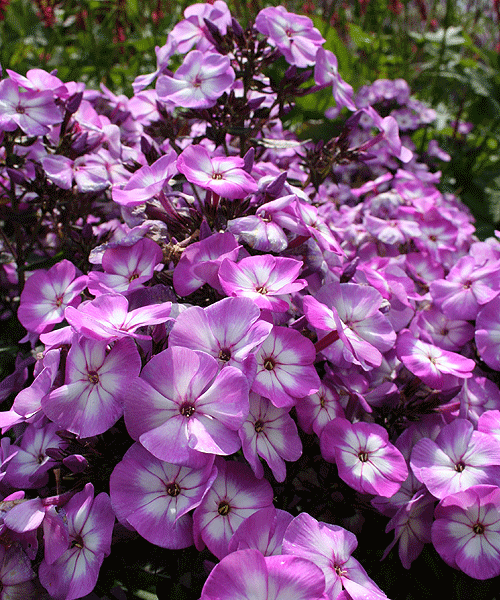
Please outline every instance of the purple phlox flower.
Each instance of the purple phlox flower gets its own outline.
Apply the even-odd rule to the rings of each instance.
[[[322,456],[329,462],[336,462],[338,469],[339,477],[354,489],[360,492],[388,497],[396,493],[409,474],[405,459],[399,450],[389,442],[387,431],[381,426],[371,423],[358,422],[353,424],[342,418],[335,418],[324,427],[320,440]]]
[[[257,479],[247,465],[237,462],[216,458],[215,464],[218,471],[217,477],[210,489],[194,512],[194,525],[193,529],[196,547],[201,550],[204,543],[217,558],[221,559],[229,553],[228,545],[231,538],[243,521],[259,509],[272,506],[273,496],[272,487],[266,479]]]
[[[34,373],[35,378],[32,384],[19,392],[14,400],[11,410],[6,412],[0,413],[0,426],[4,432],[15,424],[30,420],[41,410],[41,399],[52,390],[59,372],[60,353],[60,349],[54,349],[46,352],[40,360],[36,363]]]
[[[498,341],[500,338],[500,321],[499,317],[500,303],[500,296],[497,296],[481,308],[477,316],[476,325],[475,339],[478,351],[480,356],[489,367],[496,369],[500,369],[500,347]]]
[[[330,385],[322,381],[320,388],[316,393],[305,397],[296,403],[295,408],[299,425],[304,432],[310,434],[314,433],[319,436],[327,423],[337,417],[344,417],[344,412],[340,403],[338,392]]]
[[[134,93],[134,97],[130,99],[130,102],[143,90],[155,80],[157,76],[163,72],[167,67],[171,56],[176,52],[177,46],[177,42],[171,34],[169,33],[165,44],[161,47],[157,46],[155,48],[157,67],[156,71],[152,73],[137,76],[132,85]]]
[[[57,388],[42,399],[42,410],[52,421],[81,438],[85,438],[104,433],[123,415],[123,404],[122,397],[128,388],[131,378],[138,377],[141,366],[141,359],[134,341],[130,338],[123,338],[116,341],[109,351],[106,341],[100,341],[81,337],[73,343],[66,359],[66,369],[65,384]]]
[[[364,223],[368,232],[370,233],[380,241],[388,245],[403,244],[415,237],[420,236],[420,231],[418,223],[412,220],[398,219],[381,219],[367,214],[364,219]]]
[[[243,169],[244,161],[241,157],[234,156],[230,157],[220,156],[211,157],[207,149],[200,145],[190,145],[179,156],[177,160],[177,170],[185,175],[188,181],[204,189],[231,200],[242,198],[258,190],[258,186],[253,177]]]
[[[231,538],[228,547],[229,553],[239,550],[253,548],[260,551],[264,556],[279,555],[282,553],[282,542],[285,531],[293,518],[287,511],[277,509],[273,506],[260,509],[245,519]]]
[[[371,209],[371,213],[375,216],[388,217],[392,214],[392,212],[402,201],[398,194],[390,191],[378,193],[388,187],[385,184],[393,179],[393,173],[385,173],[374,179],[366,182],[357,188],[352,188],[351,193],[358,198],[370,192],[373,192],[378,195],[369,199]]]
[[[435,511],[435,520],[432,526],[432,542],[443,560],[449,565],[462,571],[471,577],[483,580],[495,577],[500,574],[500,488],[493,485],[475,485],[466,490],[447,496],[441,500]]]
[[[159,102],[158,95],[155,89],[149,89],[137,93],[129,100],[129,108],[134,121],[140,124],[141,126],[146,127],[157,121],[160,121],[162,117],[158,109],[161,103]]]
[[[259,457],[264,459],[272,471],[274,476],[278,482],[283,482],[286,477],[286,468],[285,461],[297,461],[302,454],[302,446],[295,423],[289,414],[289,409],[276,407],[268,400],[254,393],[250,393],[250,408],[248,417],[239,430],[239,434],[242,441],[242,451],[256,476],[261,479],[264,475],[264,470]]]
[[[0,483],[4,478],[6,473],[6,469],[9,462],[17,452],[17,447],[12,445],[9,437],[3,437],[0,441]]]
[[[2,544],[0,547],[0,600],[14,600],[18,598],[25,600],[35,600],[40,596],[32,580],[36,577],[35,572],[33,571],[31,562],[19,545],[11,545],[9,548]]]
[[[11,79],[19,85],[27,90],[38,92],[50,90],[58,97],[64,98],[68,97],[69,93],[68,89],[64,83],[53,73],[49,73],[42,69],[35,68],[27,71],[25,77],[9,69],[5,69]],[[84,87],[84,83],[79,85],[82,86],[82,92]]]
[[[478,266],[474,258],[470,256],[463,256],[453,266],[445,279],[430,282],[430,292],[434,303],[442,310],[444,314],[453,319],[474,320],[477,316],[480,307],[494,299],[500,292],[500,261],[491,261],[482,266]]]
[[[225,557],[211,572],[202,590],[201,600],[253,600],[257,599],[262,600],[325,600],[324,592],[325,586],[324,578],[320,569],[310,561],[294,556],[272,556],[264,557],[258,550],[250,549],[236,551]]]
[[[235,73],[231,66],[229,57],[219,54],[194,50],[187,54],[182,65],[178,68],[173,77],[165,74],[159,77],[156,86],[158,96],[161,100],[169,102],[178,107],[187,108],[205,109],[214,106],[219,98],[230,89],[235,79]]]
[[[97,271],[91,271],[88,276],[88,288],[91,294],[96,296],[106,293],[118,292],[124,294],[143,287],[143,284],[151,279],[155,271],[162,264],[163,258],[162,250],[157,243],[148,238],[143,238],[131,246],[120,246],[109,248],[103,253],[102,264],[105,273]]]
[[[45,418],[33,424],[28,425],[23,434],[20,444],[11,446],[11,450],[16,452],[8,463],[4,480],[13,487],[19,489],[25,488],[30,489],[42,487],[48,482],[49,470],[57,464],[46,452],[48,448],[65,448],[67,444],[56,432],[61,429],[56,423],[46,423]]]
[[[20,92],[18,84],[10,79],[5,79],[0,82],[0,131],[14,131],[19,127],[26,134],[30,136],[46,135],[50,130],[50,126],[62,122],[62,113],[54,101],[54,94],[51,90],[39,91],[30,91]]]
[[[39,333],[43,333],[51,330],[55,324],[63,321],[66,307],[77,307],[81,301],[80,294],[85,288],[87,284],[87,276],[79,276],[76,268],[69,260],[63,259],[48,270],[36,270],[27,280],[21,296],[18,312],[18,318],[27,330]]]
[[[231,455],[242,446],[237,431],[248,415],[248,383],[243,373],[235,367],[226,367],[220,370],[216,359],[205,353],[178,346],[174,346],[154,356],[143,369],[141,376],[130,383],[129,390],[123,397],[125,404],[125,421],[129,434],[159,459],[178,464],[204,463],[210,454]]]
[[[112,192],[112,197],[114,201],[121,205],[130,207],[134,207],[144,203],[150,200],[160,192],[165,185],[177,171],[176,166],[177,154],[172,148],[168,153],[156,160],[151,166],[147,165],[143,166],[132,175],[123,188],[113,187]]]
[[[434,280],[443,278],[444,274],[444,269],[442,265],[436,261],[434,259],[429,252],[423,251],[418,252],[412,252],[405,255],[405,268],[409,275],[418,283],[425,285],[425,286]]]
[[[339,243],[328,226],[326,221],[319,213],[317,208],[297,198],[294,202],[284,208],[284,212],[294,217],[292,223],[284,222],[283,225],[293,232],[298,234],[298,238],[292,241],[291,247],[306,240],[304,238],[314,237],[321,251],[332,252],[338,255],[344,255]]]
[[[73,172],[74,161],[69,158],[62,155],[48,155],[40,158],[40,163],[49,180],[61,189],[69,190],[72,188],[74,177],[74,170]]]
[[[307,513],[302,513],[295,517],[286,530],[283,542],[283,551],[285,555],[294,555],[310,561],[319,567],[323,572],[326,584],[325,595],[330,600],[336,600],[343,589],[347,591],[352,600],[381,600],[387,598],[383,592],[367,574],[359,562],[351,556],[358,544],[355,535],[339,526],[329,524],[316,520]]]
[[[413,153],[409,149],[402,145],[399,135],[399,130],[398,125],[394,117],[390,116],[383,118],[371,107],[361,109],[372,121],[374,126],[379,129],[380,133],[361,146],[361,150],[367,150],[372,146],[378,142],[383,141],[385,148],[394,156],[398,158],[405,163],[409,162],[413,157]]]
[[[238,239],[248,244],[251,248],[265,252],[273,252],[280,253],[288,247],[288,240],[284,229],[296,230],[297,224],[297,218],[295,214],[289,214],[285,209],[295,201],[297,195],[291,194],[263,204],[257,209],[256,214],[241,217],[228,221],[227,230],[236,235]]]
[[[416,332],[422,340],[435,345],[445,350],[454,351],[458,351],[469,341],[473,339],[474,335],[474,326],[466,320],[449,318],[435,306],[430,306],[418,312],[411,325],[411,330]]]
[[[130,336],[139,339],[150,339],[150,335],[143,335],[134,332],[140,327],[161,323],[171,320],[168,316],[171,309],[171,302],[140,307],[128,312],[128,301],[122,294],[108,293],[100,296],[91,301],[86,301],[77,309],[70,306],[65,312],[65,318],[74,330],[83,336],[97,340],[105,340],[109,342],[126,336]]]
[[[398,550],[398,554],[402,564],[405,569],[410,569],[412,563],[420,554],[425,544],[431,542],[431,528],[433,520],[435,498],[423,490],[415,494],[411,500],[399,508],[398,512],[392,518],[386,526],[386,533],[392,530],[396,531],[394,541],[385,550],[382,560],[386,557],[395,545],[399,542]]]
[[[41,583],[55,600],[75,600],[91,592],[96,584],[100,568],[105,556],[109,555],[111,547],[111,539],[115,518],[109,496],[104,492],[94,498],[94,489],[92,484],[88,483],[82,491],[75,494],[64,507],[68,531],[68,548],[56,560],[49,563],[46,556],[39,567],[39,578]]]
[[[415,338],[409,330],[404,330],[398,334],[396,348],[398,357],[409,371],[418,377],[426,384],[435,389],[445,389],[457,385],[456,378],[463,379],[471,377],[475,364],[473,360],[443,349]]]
[[[205,308],[195,306],[188,308],[179,314],[169,336],[169,346],[182,346],[205,352],[217,359],[220,367],[233,366],[243,371],[251,383],[255,375],[256,363],[251,353],[262,343],[269,334],[272,328],[272,324],[260,319],[260,310],[250,298],[226,298]]]
[[[479,417],[477,427],[479,432],[487,433],[499,442],[500,442],[500,410],[487,410]]]
[[[485,484],[493,484],[500,480],[500,444],[494,437],[486,433],[474,431],[473,424],[464,419],[455,419],[441,430],[435,441],[425,438],[418,441],[413,448],[410,465],[415,475],[429,490],[436,497],[441,499],[448,495],[464,490],[474,485]]]
[[[268,254],[247,257],[236,263],[228,259],[223,261],[219,270],[219,280],[224,291],[228,296],[250,298],[259,308],[279,312],[285,312],[289,310],[289,301],[282,297],[305,288],[307,284],[306,280],[297,278],[303,266],[302,262],[291,258],[273,256]]]
[[[217,474],[217,470],[213,465],[213,455],[200,470],[161,461],[153,456],[139,444],[135,443],[125,454],[122,460],[115,468],[110,478],[110,493],[112,507],[120,521],[131,526],[145,539],[158,546],[171,549],[185,548],[193,544],[192,516],[187,513],[198,506],[211,486]]]
[[[451,156],[439,146],[437,140],[433,139],[429,141],[427,149],[427,154],[432,157],[436,157],[443,161],[447,162],[451,161]]]
[[[268,37],[270,43],[276,46],[284,56],[288,63],[300,67],[306,67],[314,64],[318,48],[325,42],[319,31],[313,26],[312,20],[305,16],[300,16],[289,12],[282,6],[266,8],[260,11],[255,20],[255,26],[258,31]]]
[[[233,234],[226,231],[222,233],[216,233],[198,242],[193,243],[183,251],[179,262],[174,269],[173,278],[174,291],[180,296],[187,296],[207,283],[223,295],[218,276],[219,269],[222,262],[226,258],[236,262],[241,247]]]
[[[462,418],[466,418],[476,426],[481,415],[486,411],[500,409],[500,390],[497,385],[483,374],[474,372],[471,378],[465,380],[461,390],[454,399],[460,404],[459,415]]]
[[[73,164],[73,175],[76,183],[77,189],[80,193],[93,192],[101,191],[107,189],[112,184],[106,166],[103,161],[96,153],[88,154],[76,158]]]
[[[353,88],[342,79],[338,72],[338,64],[337,57],[330,51],[320,47],[317,51],[315,59],[314,78],[317,85],[324,86],[332,85],[332,92],[338,108],[345,107],[352,111],[356,111],[357,108],[353,100]]]
[[[298,398],[308,396],[318,391],[320,386],[320,380],[314,365],[316,354],[315,348],[311,341],[292,328],[274,326],[271,332],[256,353],[257,371],[251,390],[269,399],[277,408],[290,407],[296,403]]]
[[[457,226],[449,220],[443,217],[435,206],[432,206],[423,214],[419,221],[420,231],[420,235],[413,240],[419,251],[425,252],[429,252],[433,259],[440,263],[447,252],[457,253],[457,239],[459,231]]]
[[[185,9],[184,14],[185,19],[175,25],[170,35],[177,44],[177,52],[181,54],[187,53],[192,47],[196,45],[197,50],[204,51],[213,47],[213,45],[208,35],[208,31],[204,20],[207,19],[213,23],[219,30],[222,35],[226,34],[227,28],[231,23],[231,15],[226,3],[221,0],[215,0],[214,4],[208,3],[200,3],[194,4]]]
[[[382,295],[374,288],[351,283],[333,284],[324,285],[315,297],[309,296],[303,298],[304,313],[311,325],[321,331],[332,331],[337,333],[336,340],[332,338],[333,342],[327,345],[329,333],[319,339],[321,350],[333,363],[342,366],[352,363],[361,365],[364,370],[369,370],[382,364],[382,354],[393,347],[396,335],[390,322],[379,310],[382,303]]]

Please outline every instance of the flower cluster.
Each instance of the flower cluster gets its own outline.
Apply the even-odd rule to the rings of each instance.
[[[336,521],[275,496],[287,483],[287,469],[308,456],[335,465],[335,482],[388,518],[387,532],[394,530],[401,562],[408,569],[426,543],[432,543],[447,564],[479,580],[500,575],[500,393],[492,373],[499,368],[500,239],[478,242],[470,214],[455,196],[438,191],[439,176],[417,154],[410,138],[398,135],[429,124],[435,114],[413,98],[405,82],[380,80],[356,93],[339,75],[337,60],[309,18],[288,13],[283,7],[262,9],[253,26],[243,31],[222,0],[190,6],[157,53],[157,71],[137,78],[132,99],[102,89],[99,93],[35,68],[24,77],[9,70],[0,84],[0,211],[6,227],[2,245],[3,316],[16,312],[37,359],[31,375],[29,359],[21,355],[15,374],[2,382],[1,394],[14,400],[0,416],[2,434],[0,460],[2,591],[27,597],[45,591],[56,600],[73,600],[93,591],[116,528],[170,550],[206,548],[217,561],[201,592],[201,599],[352,600],[387,597],[353,556],[357,536]],[[333,92],[326,118],[339,118],[339,136],[317,144],[301,141],[283,124],[295,98],[327,88]],[[284,65],[279,83],[270,77],[268,67]],[[433,143],[426,156],[448,158]]]

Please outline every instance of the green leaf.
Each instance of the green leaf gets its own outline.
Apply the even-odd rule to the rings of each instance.
[[[347,26],[349,30],[349,34],[354,43],[359,47],[366,46],[372,46],[375,38],[374,34],[373,36],[363,31],[360,26],[350,23]]]
[[[125,8],[126,14],[128,19],[136,19],[139,14],[139,8],[137,0],[126,0]]]

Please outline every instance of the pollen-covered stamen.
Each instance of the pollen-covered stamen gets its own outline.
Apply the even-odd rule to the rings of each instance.
[[[179,410],[180,414],[185,417],[189,419],[195,412],[196,408],[192,405],[187,403],[181,406]]]
[[[222,516],[227,516],[229,513],[231,508],[228,502],[224,500],[219,503],[218,508],[218,514]]]
[[[25,108],[23,106],[19,105],[16,108],[16,112],[19,114],[25,114]]]
[[[341,577],[345,576],[347,574],[347,570],[342,567],[344,566],[335,564],[333,567],[333,568],[338,576]]]
[[[269,357],[265,359],[263,365],[266,370],[270,371],[274,369],[276,365],[276,364],[273,358],[271,357]]]
[[[139,277],[139,274],[136,273],[132,274],[129,278],[129,282],[131,282]]]
[[[369,459],[369,453],[365,451],[360,451],[358,454],[358,459],[362,462],[367,462]]]
[[[227,362],[230,360],[231,356],[231,352],[229,349],[225,348],[221,348],[219,352],[218,357],[219,359],[225,362]]]
[[[212,172],[212,179],[221,180],[223,179],[223,175],[222,174],[218,172],[214,172],[213,174]]]
[[[179,495],[181,491],[181,489],[177,482],[172,482],[167,484],[166,489],[168,495],[172,497],[175,497]]]
[[[459,472],[459,473],[463,471],[464,470],[466,465],[461,461],[459,461],[455,466],[455,471]]]
[[[484,534],[485,529],[484,525],[480,523],[476,523],[473,527],[472,530],[473,528],[474,533],[479,535]]]
[[[84,546],[83,540],[81,536],[77,535],[74,539],[72,539],[70,546],[70,548],[74,548],[76,547],[83,550]]]
[[[262,432],[264,428],[264,424],[261,420],[257,420],[254,425],[254,430],[258,433]]]
[[[268,291],[266,287],[264,286],[260,286],[255,289],[256,292],[264,295],[268,293]]]
[[[91,384],[95,385],[99,383],[99,376],[97,372],[95,371],[89,371],[88,374],[88,379]]]

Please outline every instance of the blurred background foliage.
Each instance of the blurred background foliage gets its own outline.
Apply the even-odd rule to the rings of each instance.
[[[457,193],[473,212],[480,238],[489,237],[500,224],[500,0],[318,0],[281,0],[288,10],[310,16],[327,41],[326,46],[337,55],[341,76],[357,90],[379,78],[406,78],[414,95],[437,111],[438,119],[413,139],[417,149],[424,149],[432,137],[453,157],[451,161],[440,165],[443,173],[441,190]],[[0,0],[0,65],[23,74],[30,68],[56,69],[61,80],[83,81],[92,89],[103,83],[116,94],[132,95],[131,84],[137,75],[154,71],[156,66],[155,47],[165,43],[167,33],[182,17],[182,12],[191,2],[187,0]],[[296,120],[320,122],[332,96],[320,95],[303,97],[293,116]],[[245,27],[263,7],[279,3],[260,0],[229,0],[230,10]],[[299,129],[304,137],[315,138],[325,134],[325,127],[303,127]]]

